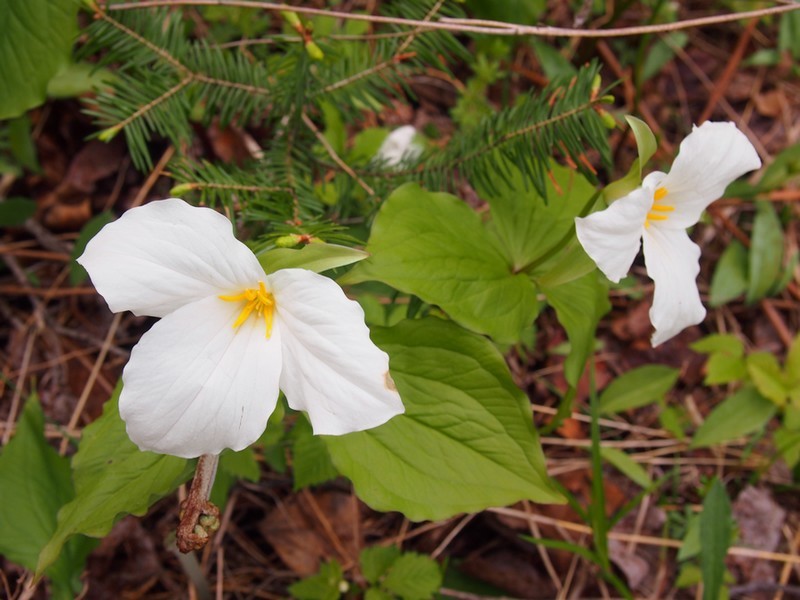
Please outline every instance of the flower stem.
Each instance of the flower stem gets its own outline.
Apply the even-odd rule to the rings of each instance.
[[[209,500],[219,460],[219,455],[206,454],[199,457],[194,478],[188,496],[181,504],[181,519],[176,534],[176,543],[178,548],[182,553],[186,553],[203,548],[209,540],[211,534],[219,528],[219,509],[213,504]]]

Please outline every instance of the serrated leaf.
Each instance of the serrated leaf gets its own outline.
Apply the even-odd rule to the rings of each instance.
[[[655,402],[661,398],[673,387],[679,375],[679,370],[660,365],[647,365],[631,370],[614,380],[603,392],[600,397],[600,409],[602,413],[612,413],[639,407]]]
[[[337,561],[333,560],[328,563],[324,563],[320,567],[319,573],[311,576],[289,586],[289,591],[292,597],[298,600],[337,600],[341,595],[343,586],[346,590],[347,585],[344,579],[341,565]]]
[[[643,467],[624,452],[615,448],[601,446],[600,452],[603,459],[608,462],[639,486],[647,489],[652,484],[652,480],[647,472]]]
[[[32,399],[27,402],[17,423],[16,433],[0,455],[0,553],[9,560],[31,570],[36,568],[38,555],[56,529],[56,516],[60,507],[74,497],[68,458],[60,456],[47,442],[44,436],[44,416],[37,400]],[[54,598],[65,599],[78,595],[83,587],[80,577],[86,557],[96,543],[79,536],[66,544],[57,559],[45,572],[52,580]]]
[[[313,435],[312,427],[306,418],[298,418],[290,434],[292,441],[292,446],[294,489],[296,491],[309,486],[319,484],[336,478],[339,474],[331,461],[330,455],[325,443],[320,436]]]
[[[380,281],[405,293],[416,295],[424,301],[439,306],[454,320],[473,331],[489,335],[499,342],[512,343],[518,341],[524,328],[531,324],[537,312],[536,287],[526,275],[514,272],[498,244],[487,232],[478,215],[464,202],[449,194],[428,192],[415,184],[405,184],[393,192],[382,206],[375,220],[367,247],[370,258],[358,264],[339,281],[357,283],[370,280]]]
[[[735,240],[723,252],[715,268],[711,282],[709,304],[714,307],[720,306],[738,297],[746,292],[748,285],[748,251],[742,244]]]
[[[3,34],[0,39],[0,120],[20,115],[27,110],[44,102],[48,82],[60,69],[68,64],[74,39],[77,34],[77,20],[78,2],[74,0],[60,0],[56,2],[49,0],[0,0],[0,22],[3,28]]]
[[[56,560],[68,539],[77,534],[98,537],[106,536],[118,518],[125,514],[143,515],[153,503],[171,493],[192,475],[192,463],[183,459],[140,451],[128,437],[118,411],[118,397],[122,386],[118,386],[112,397],[105,405],[103,415],[85,429],[77,452],[72,461],[75,498],[59,510],[57,528],[39,556],[37,570],[39,574]]]
[[[318,273],[358,262],[368,257],[368,253],[357,249],[334,244],[320,243],[311,243],[300,249],[275,248],[259,254],[258,258],[261,265],[268,274],[281,269],[294,268],[301,268],[313,271]]]
[[[731,504],[724,487],[719,479],[715,479],[703,502],[703,510],[700,516],[700,559],[703,578],[703,600],[718,600],[724,579],[725,569],[725,560],[730,543],[732,531],[731,518]]]
[[[691,444],[691,448],[705,447],[729,441],[762,429],[776,411],[776,405],[765,398],[755,389],[751,387],[745,387],[726,399],[712,410],[702,425],[697,429]]]
[[[766,352],[756,352],[749,355],[746,359],[747,372],[759,392],[765,397],[779,406],[786,405],[788,391],[784,383],[784,375],[778,360],[773,354]]]
[[[576,386],[583,372],[584,367],[594,348],[596,327],[601,317],[610,310],[610,304],[608,300],[606,280],[598,277],[596,272],[591,272],[568,283],[552,287],[543,287],[543,291],[549,304],[555,309],[558,320],[566,331],[570,344],[570,351],[564,365],[564,377],[571,386]]]
[[[779,279],[781,274],[783,247],[783,232],[779,219],[770,203],[763,201],[756,201],[757,210],[751,238],[751,246],[749,254],[749,279],[746,297],[747,303],[752,303],[766,296]]]
[[[442,581],[442,574],[439,565],[433,560],[427,556],[414,553],[404,553],[392,565],[383,583],[384,588],[399,596],[404,600],[426,600],[432,597],[440,588]]]
[[[395,546],[371,546],[363,549],[359,556],[359,561],[362,573],[365,579],[371,584],[377,584],[379,580],[388,570],[401,554],[400,549]]]
[[[85,281],[88,277],[88,273],[76,260],[83,253],[88,242],[107,224],[113,221],[114,217],[110,212],[104,211],[93,218],[84,225],[73,247],[71,254],[71,258],[69,278],[71,285],[75,286]]]
[[[374,328],[372,339],[389,354],[392,375],[407,411],[375,429],[337,437],[324,436],[334,463],[340,472],[352,480],[359,498],[377,510],[402,512],[412,520],[438,520],[463,512],[473,512],[491,506],[504,505],[526,498],[545,503],[563,501],[546,476],[544,457],[532,424],[529,400],[515,385],[502,356],[488,340],[465,330],[450,322],[430,318],[416,321],[405,321],[392,328]]]

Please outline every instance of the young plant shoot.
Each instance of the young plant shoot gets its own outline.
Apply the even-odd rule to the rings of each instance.
[[[655,284],[653,303],[649,315],[655,330],[651,342],[656,346],[670,339],[686,327],[700,323],[706,315],[696,283],[699,267],[700,248],[689,238],[686,229],[696,224],[707,206],[722,195],[729,184],[742,175],[760,167],[761,162],[755,149],[747,137],[730,122],[706,122],[692,131],[681,143],[679,153],[669,173],[654,172],[645,177],[640,187],[614,202],[605,210],[575,220],[578,240],[603,273],[612,281],[617,282],[628,272],[642,242],[647,273]]]
[[[388,356],[371,342],[361,306],[347,298],[339,286],[327,277],[302,269],[283,269],[267,276],[253,253],[233,236],[231,221],[211,209],[193,207],[179,199],[166,199],[132,209],[93,238],[79,260],[113,312],[129,310],[135,314],[161,318],[136,344],[122,376],[124,386],[118,403],[130,437],[141,449],[188,458],[246,448],[260,437],[276,404],[280,388],[293,409],[307,411],[315,433],[337,435],[374,428],[405,410],[389,374]]]

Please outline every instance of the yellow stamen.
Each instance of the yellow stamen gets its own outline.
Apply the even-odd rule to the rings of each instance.
[[[273,295],[266,290],[264,283],[260,281],[258,289],[246,289],[238,294],[218,296],[221,300],[231,302],[244,302],[246,303],[233,325],[234,330],[239,327],[254,313],[259,317],[263,317],[266,328],[266,338],[270,337],[273,324],[275,303]]]
[[[668,220],[669,216],[668,214],[659,214],[673,212],[675,209],[674,205],[662,204],[657,203],[668,195],[668,190],[663,187],[658,187],[653,194],[654,202],[651,208],[650,212],[648,212],[645,222],[645,228],[649,227],[651,221],[664,221]]]

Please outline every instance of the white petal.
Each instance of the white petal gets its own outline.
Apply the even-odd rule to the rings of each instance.
[[[206,454],[217,454],[226,448],[241,450],[257,440],[264,430],[278,399],[281,356],[279,327],[273,327],[272,336],[267,340],[265,322],[252,316],[237,329],[232,326],[242,307],[239,303],[231,303],[211,297],[184,306],[156,323],[135,346],[123,373],[123,388],[120,398],[120,415],[126,422],[129,436],[141,449],[188,458]]]
[[[383,161],[386,166],[396,166],[407,160],[414,160],[421,154],[423,149],[419,144],[414,142],[414,138],[416,135],[416,130],[413,126],[407,125],[394,130],[383,142],[376,154],[376,159]]]
[[[292,409],[307,411],[315,434],[337,435],[376,427],[405,410],[389,376],[388,356],[370,340],[361,306],[346,297],[340,287],[330,279],[303,269],[285,269],[269,275],[269,283],[276,302],[276,321],[280,323],[283,351],[283,367],[280,385]]]
[[[212,209],[194,207],[177,198],[154,202],[129,210],[118,220],[105,226],[89,243],[78,262],[86,268],[96,288],[114,312],[129,310],[136,314],[163,317],[181,306],[208,296],[235,292],[256,286],[264,273],[252,252],[234,237],[230,221]]]
[[[605,210],[594,213],[584,218],[575,218],[577,237],[586,252],[609,279],[616,282],[626,275],[638,252],[646,215],[652,203],[652,194],[642,188],[638,188],[629,194],[615,201]]]
[[[681,143],[679,153],[669,173],[660,183],[668,192],[661,203],[675,206],[675,212],[671,213],[667,221],[661,222],[658,226],[674,229],[684,229],[697,223],[703,211],[712,202],[722,196],[727,186],[738,177],[761,166],[760,158],[748,138],[731,122],[706,122],[696,128]]]
[[[671,338],[685,328],[700,323],[707,313],[701,302],[696,282],[699,271],[700,248],[692,242],[684,230],[667,230],[650,226],[645,232],[643,239],[644,255],[648,274],[655,284],[654,298],[650,313],[650,319],[655,328],[651,343],[656,346]]]

